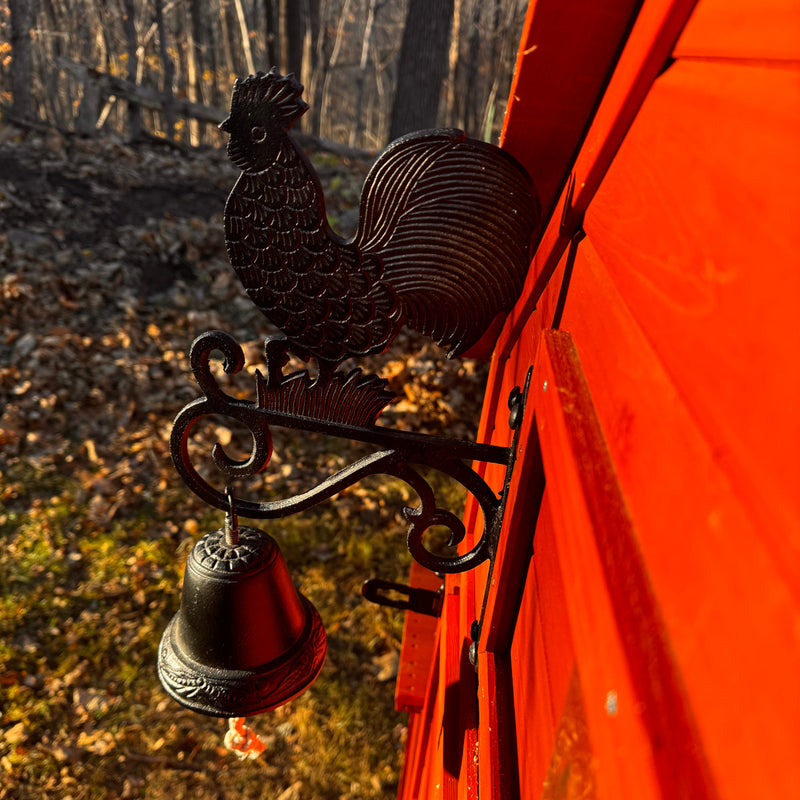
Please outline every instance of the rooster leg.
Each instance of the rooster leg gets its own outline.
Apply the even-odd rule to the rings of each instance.
[[[289,360],[289,354],[290,342],[285,336],[278,334],[279,335],[269,336],[265,341],[265,354],[267,378],[266,379],[266,387],[270,390],[278,389],[282,383],[283,377],[282,370]]]
[[[271,390],[276,390],[280,388],[284,377],[282,370],[289,360],[289,352],[293,353],[307,363],[313,358],[317,362],[319,373],[314,381],[315,385],[323,385],[329,382],[333,373],[340,362],[321,359],[292,342],[280,333],[269,337],[265,340],[266,380],[266,389]]]

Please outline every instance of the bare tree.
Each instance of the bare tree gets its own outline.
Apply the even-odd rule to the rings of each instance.
[[[34,6],[30,0],[9,0],[11,30],[10,41],[12,49],[11,75],[12,101],[12,115],[19,120],[31,120],[33,115],[32,81],[33,77],[30,31],[33,26]]]
[[[303,72],[305,79],[318,67],[318,57],[317,44],[320,33],[320,16],[321,4],[320,0],[304,0],[305,18],[306,22],[305,26],[304,45]]]
[[[465,86],[463,105],[463,112],[464,128],[473,135],[477,132],[481,113],[483,92],[476,90],[481,84],[479,77],[479,68],[481,64],[481,17],[482,3],[474,0],[471,24],[469,29],[468,44],[468,51],[473,57],[466,59]]]
[[[280,63],[279,30],[279,0],[264,0],[266,60],[269,67],[276,66]]]
[[[463,0],[455,0],[452,28],[452,32],[448,57],[449,65],[445,91],[445,99],[448,119],[458,127],[464,127],[459,122],[456,88],[460,70],[459,48],[462,31],[462,16]]]
[[[185,39],[187,74],[187,97],[192,102],[198,102],[200,81],[198,81],[198,70],[202,71],[202,62],[200,58],[200,49],[199,45],[202,34],[202,26],[200,20],[200,9],[197,0],[191,0],[188,6],[185,6],[184,15],[188,17],[188,24],[185,28]],[[189,120],[189,140],[191,145],[195,146],[200,143],[200,126],[196,120]]]
[[[174,62],[169,53],[166,24],[164,20],[163,5],[163,0],[155,0],[154,4],[156,21],[158,30],[160,55],[163,68],[163,85],[162,89],[163,95],[165,124],[167,139],[172,140],[174,136],[176,119],[173,107],[173,81],[175,73],[175,67]]]
[[[285,9],[284,13],[286,46],[285,53],[287,71],[293,73],[302,82],[303,52],[305,37],[305,21],[302,14],[304,3],[300,0],[285,0]]]
[[[209,122],[228,104],[234,77],[275,65],[295,73],[306,87],[305,97],[312,110],[303,118],[303,129],[316,135],[374,149],[406,131],[444,124],[462,127],[472,135],[497,135],[527,0],[217,0],[7,0],[7,14],[0,17],[0,90],[13,98],[12,116],[23,119],[42,119],[56,126],[90,135],[103,128],[127,132],[133,140],[146,130],[182,135],[191,144],[220,141],[220,135]],[[189,117],[182,129],[178,119]]]
[[[127,46],[128,80],[136,84],[138,77],[138,45],[135,21],[135,13],[134,0],[124,0],[124,6],[123,25]],[[135,103],[129,101],[127,108],[127,114],[128,134],[131,139],[136,139],[142,134],[144,127],[142,116],[141,107]]]
[[[307,122],[313,135],[319,136],[321,127],[321,113],[324,91],[331,64],[331,39],[328,35],[326,22],[332,4],[331,0],[317,0],[317,23],[312,44],[314,53],[312,63],[313,67],[305,79],[307,87],[307,96],[311,107]]]
[[[250,34],[242,2],[242,0],[234,0],[235,7],[242,41],[242,47],[248,72],[248,74],[255,74],[255,69],[250,42]]]
[[[366,77],[377,9],[379,5],[377,0],[366,0],[368,8],[362,43],[358,74],[356,80],[354,123],[351,129],[349,142],[350,146],[355,146],[360,140],[364,130],[363,108]]]
[[[329,59],[329,67],[326,72],[321,94],[320,107],[317,112],[319,116],[323,108],[327,108],[329,104],[331,85],[333,78],[333,71],[339,61],[344,43],[344,31],[351,0],[344,0],[339,17],[333,47]]]
[[[404,133],[414,130],[434,127],[437,123],[440,96],[448,68],[449,43],[454,9],[454,0],[409,0],[398,68],[398,75],[390,128],[390,139],[396,138]]]

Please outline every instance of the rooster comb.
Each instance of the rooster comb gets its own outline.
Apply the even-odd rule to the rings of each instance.
[[[283,127],[288,128],[310,107],[301,97],[304,88],[291,73],[285,76],[281,75],[277,68],[273,67],[268,73],[259,72],[246,78],[240,78],[235,81],[231,103],[232,107],[241,104],[253,105],[268,108]]]

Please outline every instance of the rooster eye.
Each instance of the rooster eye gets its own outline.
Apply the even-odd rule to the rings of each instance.
[[[267,134],[265,128],[258,126],[254,126],[251,130],[251,137],[253,141],[258,142],[263,142],[266,138]]]

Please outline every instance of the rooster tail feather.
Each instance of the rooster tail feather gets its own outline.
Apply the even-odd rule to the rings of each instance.
[[[510,155],[490,145],[467,139],[461,131],[438,130],[409,135],[387,148],[368,176],[362,195],[361,222],[355,244],[367,252],[376,252],[383,265],[382,281],[390,286],[400,301],[406,324],[457,355],[475,344],[500,313],[509,311],[520,294],[529,265],[531,238],[541,212],[528,174]]]

